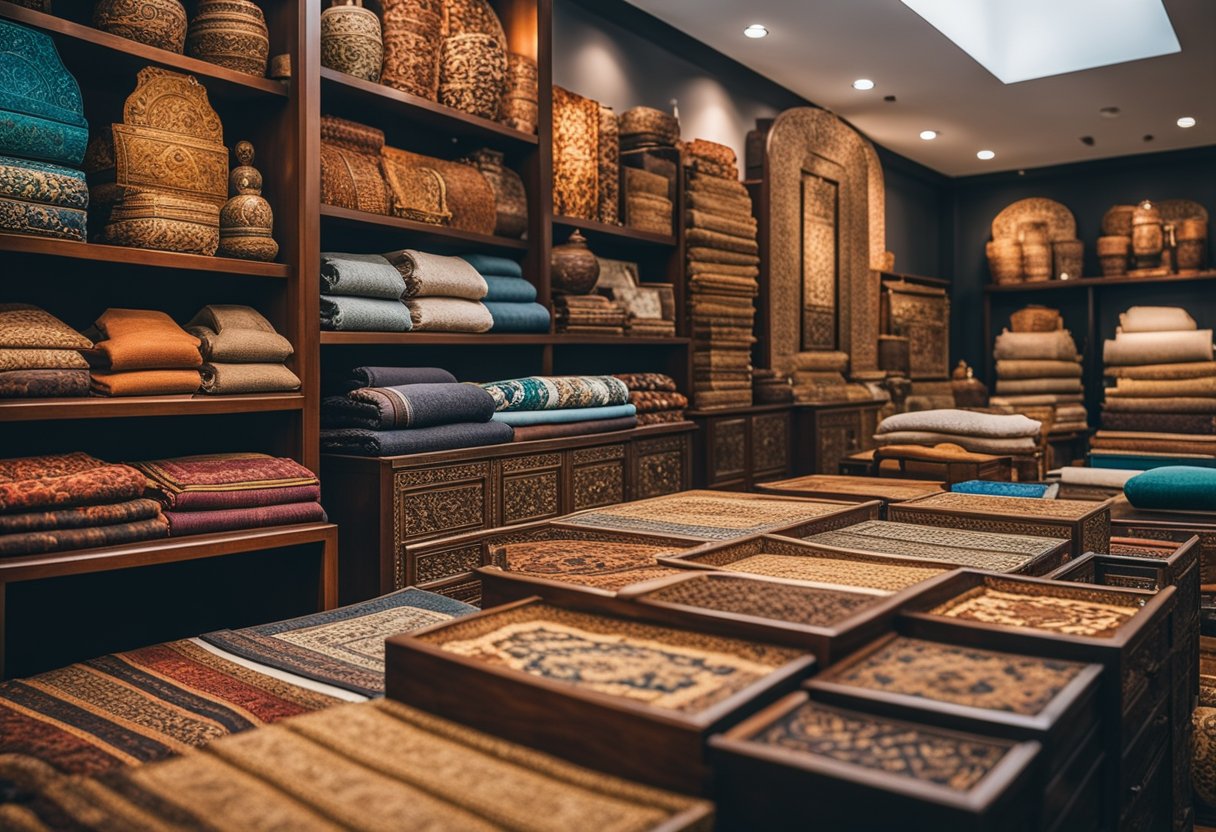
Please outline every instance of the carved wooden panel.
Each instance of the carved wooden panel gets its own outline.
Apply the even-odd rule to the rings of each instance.
[[[579,510],[622,502],[625,498],[625,468],[623,459],[592,464],[581,465],[574,468],[572,477],[573,485],[573,510]]]
[[[789,459],[789,420],[787,412],[758,414],[751,419],[752,469],[753,475],[778,473],[788,471]]]
[[[456,548],[419,554],[414,557],[414,583],[422,584],[449,579],[472,571],[481,565],[481,546],[477,543]]]
[[[443,586],[424,587],[430,590],[465,603],[480,607],[482,595],[481,580],[472,579]]]
[[[842,411],[820,414],[816,420],[816,439],[817,445],[815,473],[836,473],[840,462],[843,458],[858,451],[863,433],[862,416],[861,411]]]
[[[915,379],[945,379],[949,377],[949,300],[944,289],[900,282],[886,284],[891,334],[908,338],[910,345],[910,378]]]
[[[684,490],[689,472],[687,468],[689,464],[688,454],[690,442],[687,436],[675,436],[637,442],[635,446],[636,471],[634,499],[643,499]]]
[[[747,472],[747,440],[748,422],[746,418],[725,418],[712,420],[709,424],[710,434],[708,469],[710,484],[746,476]]]
[[[484,527],[493,523],[494,485],[489,462],[399,472],[394,477],[394,540],[398,545],[444,535],[451,535]]]
[[[556,516],[560,513],[560,474],[558,468],[542,471],[510,476],[504,475],[502,482],[502,524],[514,524]]]
[[[805,171],[803,176],[801,249],[802,253],[802,319],[801,350],[837,350],[836,303],[838,276],[837,238],[838,183]]]

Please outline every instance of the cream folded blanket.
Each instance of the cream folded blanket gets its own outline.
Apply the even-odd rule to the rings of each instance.
[[[1059,360],[1075,360],[1077,349],[1071,334],[1066,330],[1058,330],[1051,332],[1010,332],[1006,329],[995,340],[994,356],[997,360],[1020,359]]]
[[[1216,361],[1195,361],[1182,363],[1154,364],[1135,366],[1117,366],[1104,368],[1104,375],[1115,378],[1157,380],[1198,378],[1216,375]]]
[[[1212,329],[1190,331],[1168,331],[1121,333],[1113,340],[1106,340],[1104,346],[1104,362],[1105,366],[1160,364],[1193,361],[1213,361]]]
[[[407,300],[405,304],[411,317],[413,331],[487,332],[494,324],[490,311],[481,303],[476,301],[445,297],[439,298],[426,297]]]
[[[1060,469],[1060,479],[1062,483],[1088,486],[1112,488],[1122,488],[1128,479],[1143,472],[1142,471],[1068,466]]]
[[[996,382],[995,391],[998,395],[1014,395],[1048,393],[1070,393],[1083,392],[1082,382],[1080,378],[1041,378],[1039,379],[1001,379]]]
[[[998,438],[1037,437],[1041,429],[1041,423],[1021,415],[1006,415],[982,413],[953,409],[940,409],[893,415],[883,420],[878,427],[878,434],[912,431],[918,431],[976,437]]]
[[[1186,310],[1177,307],[1133,306],[1119,316],[1119,328],[1122,333],[1197,330],[1197,324]]]
[[[427,297],[460,298],[468,300],[480,300],[486,296],[489,287],[479,272],[469,263],[460,257],[440,255],[409,249],[403,249],[387,253],[383,255],[398,271],[404,283],[402,298]]]
[[[1107,388],[1105,395],[1117,397],[1201,397],[1216,396],[1216,375],[1198,378],[1157,380],[1139,379],[1118,379],[1115,388]]]
[[[1032,359],[1020,360],[1000,360],[996,362],[996,374],[999,379],[1081,378],[1082,374],[1082,366],[1078,361],[1060,360],[1036,360]]]
[[[1216,397],[1108,397],[1104,404],[1104,409],[1108,411],[1137,412],[1183,413],[1216,413]]]
[[[1035,437],[989,438],[955,434],[920,431],[899,431],[877,435],[873,438],[880,446],[897,445],[910,445],[933,446],[945,443],[957,444],[970,452],[992,454],[1033,454],[1038,450]]]
[[[991,407],[1005,406],[1012,407],[1049,406],[1062,404],[1083,402],[1085,396],[1081,393],[1062,393],[1056,394],[1048,393],[1046,394],[1032,394],[1001,396],[992,396],[989,401]]]

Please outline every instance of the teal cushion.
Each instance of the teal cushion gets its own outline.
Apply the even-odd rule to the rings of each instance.
[[[1208,511],[1216,511],[1216,470],[1210,468],[1190,466],[1167,466],[1153,469],[1129,479],[1124,487],[1125,496],[1134,507],[1146,510]]]

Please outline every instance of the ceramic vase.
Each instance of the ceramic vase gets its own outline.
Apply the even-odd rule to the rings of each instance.
[[[253,166],[254,148],[249,141],[239,141],[233,151],[239,165],[232,170],[229,179],[232,196],[221,209],[218,255],[245,259],[271,261],[278,254],[278,243],[272,238],[273,212],[268,202],[261,194],[263,182],[260,172]]]
[[[184,51],[188,23],[186,12],[180,0],[99,0],[94,8],[93,23],[97,28],[128,39],[180,54]]]
[[[266,74],[269,51],[268,29],[261,8],[249,0],[201,0],[198,13],[190,24],[186,47],[188,55],[243,73],[261,77]]]
[[[570,294],[586,294],[592,291],[599,277],[599,261],[588,247],[585,238],[577,228],[565,243],[553,247],[551,254],[551,283],[553,290]]]

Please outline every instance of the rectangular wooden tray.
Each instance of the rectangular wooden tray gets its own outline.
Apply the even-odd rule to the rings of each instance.
[[[881,504],[881,513],[885,518],[887,506],[891,503],[910,500],[944,491],[943,482],[937,481],[826,474],[813,474],[804,476],[762,483],[755,486],[760,492],[773,495],[860,502],[879,500]]]
[[[662,708],[498,665],[491,665],[444,650],[441,643],[452,622],[388,639],[386,647],[386,695],[393,698],[488,732],[608,773],[690,794],[707,794],[711,774],[705,759],[705,740],[791,690],[815,668],[815,657],[792,650],[793,658],[734,694],[695,713]],[[546,602],[531,598],[459,619],[466,623],[507,616],[513,611]],[[558,609],[588,612],[571,605],[555,605]],[[622,617],[589,612],[603,618],[625,621]]]

